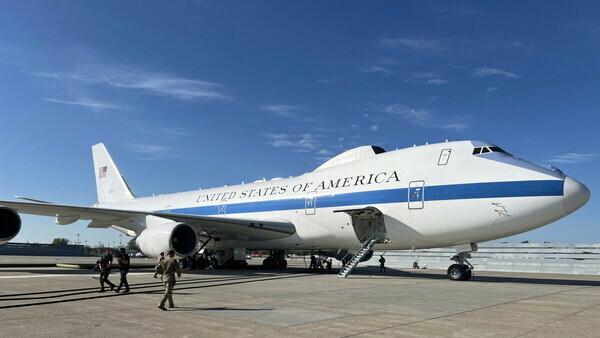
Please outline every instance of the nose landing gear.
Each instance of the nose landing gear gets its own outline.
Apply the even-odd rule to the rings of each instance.
[[[453,264],[448,268],[447,273],[448,277],[452,280],[461,281],[465,281],[470,279],[472,275],[472,271],[474,267],[468,262],[467,258],[471,258],[470,252],[477,251],[477,244],[469,243],[471,244],[456,246],[457,254],[450,259],[456,262],[456,264]]]

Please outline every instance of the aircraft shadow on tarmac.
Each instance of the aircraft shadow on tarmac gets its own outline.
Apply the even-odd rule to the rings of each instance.
[[[108,291],[104,293],[98,293],[98,287],[62,290],[52,290],[18,294],[0,295],[0,310],[4,309],[35,306],[98,299],[109,297],[116,297],[133,295],[138,294],[160,294],[164,292],[164,286],[162,282],[158,281],[153,282],[130,284],[132,292],[118,294]],[[308,276],[308,275],[253,274],[244,276],[228,276],[220,278],[203,278],[183,279],[177,282],[175,292],[178,293],[182,290],[189,290],[232,285],[252,283],[264,281],[270,281],[279,279],[300,278]],[[40,302],[15,303],[4,305],[15,301],[36,301],[39,300],[45,300]]]
[[[540,277],[537,275],[535,277],[491,276],[478,276],[474,269],[474,274],[467,283],[477,282],[494,283],[511,283],[532,284],[555,285],[584,286],[600,286],[600,281],[582,280],[563,278],[557,279]],[[441,270],[434,272],[431,269],[424,273],[417,269],[413,270],[398,270],[387,267],[387,273],[379,273],[379,267],[373,268],[368,267],[361,269],[356,269],[353,273],[350,278],[388,278],[389,276],[408,277],[436,280],[448,280],[446,273]],[[459,280],[457,283],[461,283]]]
[[[189,311],[272,311],[275,309],[267,308],[241,308],[219,307],[210,308],[194,307],[179,307],[179,306],[168,310],[171,311],[178,311],[182,312]]]
[[[202,308],[202,310],[211,311],[273,311],[273,309],[269,308],[241,308],[221,307],[214,307],[212,308]]]
[[[33,269],[29,268],[17,268],[13,269],[9,268],[4,268],[0,269],[0,272],[29,273],[32,274],[44,274],[63,275],[84,274],[82,275],[93,273],[98,274],[91,270],[79,269],[58,269],[55,267],[50,267],[48,268],[37,268]]]

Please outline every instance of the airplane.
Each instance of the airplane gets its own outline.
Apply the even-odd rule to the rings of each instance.
[[[376,146],[363,146],[352,149],[330,159],[311,172],[296,177],[265,179],[252,183],[179,193],[137,198],[133,194],[103,144],[97,144],[92,147],[98,202],[90,207],[62,205],[31,199],[27,202],[0,201],[0,245],[8,242],[20,232],[21,224],[20,213],[55,217],[55,224],[66,225],[81,220],[89,220],[89,228],[112,228],[134,238],[137,245],[144,254],[153,257],[173,249],[180,258],[193,256],[201,250],[216,252],[213,263],[222,266],[245,264],[246,250],[271,250],[272,254],[262,264],[282,268],[286,267],[285,250],[318,250],[345,262],[338,277],[347,277],[359,262],[369,259],[375,250],[408,250],[454,246],[457,252],[447,272],[450,280],[469,280],[474,268],[468,261],[471,252],[476,251],[478,243],[514,235],[538,228],[564,217],[585,205],[591,196],[586,186],[553,167],[543,167],[513,156],[494,144],[469,140],[425,145],[389,151]]]

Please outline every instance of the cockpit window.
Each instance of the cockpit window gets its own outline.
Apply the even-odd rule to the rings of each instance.
[[[493,147],[489,147],[492,152],[496,152],[508,154],[508,153],[499,147],[495,146]]]
[[[490,152],[501,153],[509,155],[508,153],[499,147],[495,146],[490,146],[492,147],[475,147],[473,151],[473,155],[476,155],[488,153]]]

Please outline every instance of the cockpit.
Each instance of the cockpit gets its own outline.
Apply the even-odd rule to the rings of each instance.
[[[473,151],[473,155],[478,155],[488,153],[502,153],[507,155],[511,155],[499,147],[495,146],[483,146],[481,147],[475,147]]]

